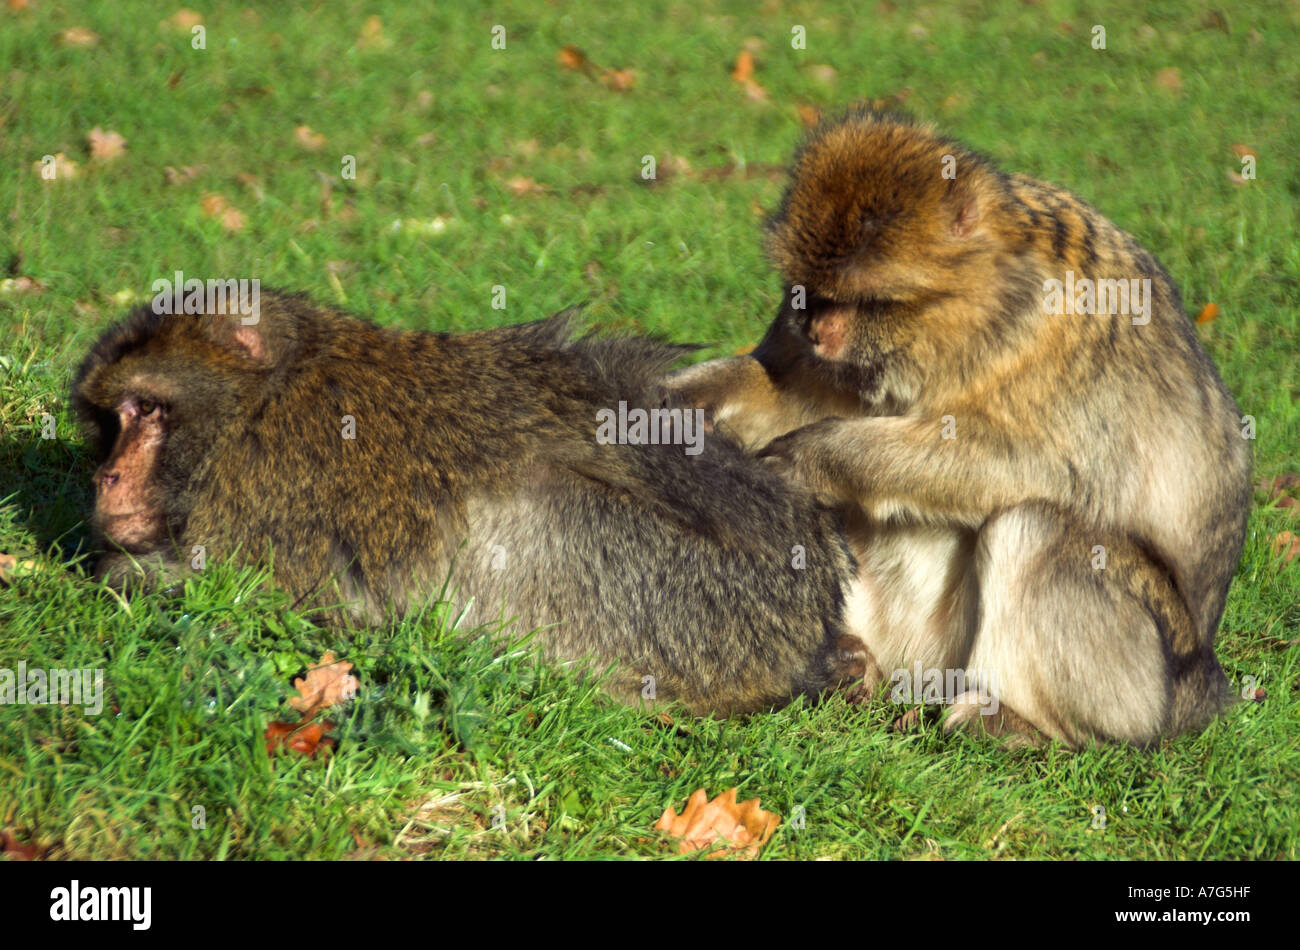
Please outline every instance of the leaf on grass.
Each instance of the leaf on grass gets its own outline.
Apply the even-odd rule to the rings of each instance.
[[[1232,144],[1231,148],[1236,157],[1240,158],[1248,156],[1258,158],[1258,152],[1254,147],[1242,144]]]
[[[203,24],[204,20],[202,13],[186,8],[180,8],[172,16],[161,21],[160,26],[165,29],[182,32],[191,32],[195,26]]]
[[[33,575],[39,570],[39,564],[33,559],[20,560],[15,556],[7,554],[0,554],[0,582],[12,584],[15,580]]]
[[[802,126],[806,128],[812,128],[816,126],[820,123],[822,116],[822,111],[819,107],[808,104],[803,104],[798,107],[798,115]]]
[[[94,32],[84,27],[72,27],[56,33],[55,42],[59,45],[77,48],[88,48],[96,46],[101,38]]]
[[[358,48],[379,50],[387,48],[390,44],[383,31],[382,17],[376,15],[371,15],[364,22],[357,39],[356,44]]]
[[[1292,490],[1300,487],[1300,475],[1289,473],[1277,476],[1273,479],[1263,478],[1257,483],[1256,489],[1268,495],[1269,501],[1275,503],[1277,507],[1300,509],[1300,501],[1291,494]]]
[[[104,130],[97,125],[86,135],[92,161],[111,161],[125,153],[127,140],[117,132],[112,130]]]
[[[357,677],[351,674],[353,663],[336,660],[332,652],[326,652],[315,667],[309,669],[305,678],[299,677],[294,680],[294,686],[301,696],[289,698],[289,704],[298,712],[308,714],[355,698],[359,685]]]
[[[506,181],[506,186],[515,197],[524,197],[530,195],[544,193],[546,189],[530,177],[516,176]]]
[[[1180,69],[1176,67],[1167,67],[1159,71],[1155,76],[1153,82],[1159,88],[1171,93],[1179,93],[1185,88]]]
[[[590,75],[594,70],[594,66],[584,51],[578,46],[571,44],[566,44],[557,52],[556,59],[558,64],[564,69],[572,71],[580,71]]]
[[[243,214],[232,206],[225,197],[217,193],[209,192],[203,196],[200,205],[204,214],[210,217],[217,218],[228,231],[235,232],[241,231],[245,225],[245,218]]]
[[[64,153],[59,152],[54,155],[55,174],[53,179],[44,179],[44,171],[46,166],[44,161],[37,161],[33,163],[33,170],[46,181],[57,181],[68,180],[76,177],[78,172],[78,163],[67,158]]]
[[[1215,302],[1206,303],[1195,319],[1197,324],[1204,324],[1212,322],[1219,316],[1219,307]]]
[[[1273,553],[1282,557],[1285,563],[1289,563],[1300,556],[1300,537],[1289,531],[1285,530],[1278,533],[1274,538],[1272,544]]]
[[[304,149],[310,151],[317,151],[324,147],[328,139],[322,134],[316,132],[306,125],[300,125],[294,129],[294,137],[297,144]]]
[[[327,720],[319,722],[305,720],[298,723],[292,723],[276,721],[269,724],[264,734],[268,756],[274,756],[279,750],[289,750],[314,758],[318,753],[327,755],[331,753],[336,743],[334,739],[328,737],[324,734],[334,730],[335,725]]]
[[[0,831],[0,852],[15,860],[38,860],[44,855],[44,849],[34,844],[22,844],[11,834],[6,831]]]
[[[39,293],[43,292],[48,288],[41,280],[27,276],[19,276],[12,278],[6,278],[0,281],[0,295]]]
[[[754,79],[755,65],[755,60],[752,52],[748,49],[742,49],[738,54],[731,75],[732,79],[740,84],[749,98],[756,101],[768,99],[768,92]]]
[[[183,166],[179,169],[169,166],[164,167],[164,176],[167,184],[172,186],[184,184],[194,181],[202,174],[207,171],[207,165],[198,165],[196,166]]]
[[[678,853],[687,853],[722,844],[720,848],[709,853],[709,858],[724,857],[753,858],[769,839],[781,820],[779,815],[761,810],[757,797],[737,804],[738,789],[734,787],[710,801],[704,789],[697,790],[690,798],[680,817],[671,807],[666,809],[654,828],[680,840]]]
[[[616,92],[625,92],[630,90],[636,85],[637,75],[634,69],[608,69],[600,75],[600,82],[607,88]]]

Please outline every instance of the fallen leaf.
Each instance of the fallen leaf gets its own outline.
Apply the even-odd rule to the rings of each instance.
[[[1285,530],[1278,533],[1273,539],[1272,548],[1274,555],[1279,555],[1283,557],[1285,563],[1289,563],[1300,556],[1300,537],[1289,531]]]
[[[537,183],[532,177],[516,176],[506,181],[506,186],[515,197],[523,197],[528,195],[544,193],[546,189]]]
[[[319,722],[307,721],[292,723],[275,721],[270,723],[265,731],[264,736],[268,756],[274,756],[277,751],[284,749],[297,752],[313,758],[320,752],[328,754],[336,744],[334,739],[324,736],[328,732],[333,731],[335,725],[328,721]]]
[[[579,71],[590,74],[594,67],[584,51],[578,46],[571,44],[567,44],[558,51],[556,56],[557,62],[562,68],[573,71]]]
[[[1153,80],[1155,85],[1160,88],[1172,93],[1178,93],[1183,90],[1184,84],[1180,69],[1176,67],[1168,67],[1158,71]]]
[[[812,105],[805,104],[798,107],[798,114],[801,124],[806,128],[811,128],[816,126],[820,123],[822,116],[822,112],[820,108]]]
[[[44,178],[44,170],[46,166],[44,161],[33,162],[34,171],[46,181],[56,181],[69,180],[76,177],[78,172],[78,163],[67,158],[64,153],[59,152],[54,155],[54,164],[55,174],[53,178],[49,179]]]
[[[1247,156],[1258,158],[1258,152],[1254,147],[1242,144],[1232,144],[1231,149],[1235,155],[1239,158]]]
[[[309,669],[306,677],[295,678],[293,685],[300,695],[289,699],[290,706],[300,713],[312,714],[319,710],[351,700],[356,694],[359,684],[357,678],[349,672],[354,666],[349,662],[336,660],[332,653],[327,651],[315,667]]]
[[[180,8],[172,16],[165,19],[160,24],[163,28],[177,31],[188,32],[192,31],[193,27],[203,24],[204,20],[202,13],[186,8]]]
[[[220,194],[209,192],[202,197],[200,204],[202,211],[207,216],[217,218],[226,229],[232,232],[237,232],[242,230],[246,224],[244,215],[236,209]]]
[[[86,135],[92,160],[103,161],[111,161],[125,153],[127,140],[116,131],[105,130],[97,126]]]
[[[631,69],[610,69],[601,74],[600,79],[601,83],[609,89],[616,92],[624,92],[633,88],[637,80],[636,72]]]
[[[0,581],[10,585],[16,580],[33,575],[40,569],[36,559],[27,559],[19,560],[16,556],[5,554],[0,554]]]
[[[0,852],[9,856],[11,860],[39,860],[44,853],[44,849],[34,844],[22,844],[11,834],[6,831],[0,831]]]
[[[807,67],[807,71],[811,77],[825,84],[831,84],[835,82],[838,77],[838,73],[835,68],[827,64],[817,64]]]
[[[1204,305],[1196,318],[1196,324],[1202,324],[1209,323],[1215,320],[1219,315],[1219,308],[1217,304],[1211,302]]]
[[[56,33],[55,40],[58,45],[79,48],[88,48],[96,46],[101,38],[94,32],[84,27],[72,27]]]
[[[206,165],[184,166],[179,169],[169,166],[164,167],[164,176],[167,184],[174,186],[192,182],[208,169]]]
[[[30,4],[30,0],[7,0],[7,6],[10,11],[15,12],[21,12],[27,10]]]
[[[729,856],[752,859],[769,839],[781,820],[778,815],[761,810],[758,797],[737,804],[738,789],[734,787],[710,801],[704,789],[697,790],[690,798],[680,817],[671,807],[667,808],[654,828],[680,840],[678,853],[687,853],[711,847],[721,842],[725,846],[708,854],[709,858]]]
[[[736,59],[731,75],[734,80],[741,83],[751,82],[755,68],[754,55],[748,50],[741,50]]]
[[[322,134],[314,132],[308,125],[301,125],[295,128],[294,135],[297,144],[308,151],[317,151],[324,147],[327,141],[326,137]]]
[[[44,283],[35,278],[21,275],[17,277],[0,280],[0,293],[5,295],[14,294],[41,293],[48,288]]]
[[[388,46],[389,42],[383,31],[382,17],[376,15],[371,15],[364,22],[356,43],[359,48],[366,49],[382,49]]]

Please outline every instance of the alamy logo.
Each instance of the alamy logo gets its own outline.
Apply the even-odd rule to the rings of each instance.
[[[921,661],[915,661],[911,669],[900,668],[893,671],[889,679],[893,686],[889,697],[892,702],[903,704],[910,703],[937,704],[951,701],[964,694],[978,695],[982,715],[997,714],[1000,704],[997,694],[997,678],[995,673],[955,668],[923,668]]]
[[[639,408],[628,409],[626,401],[619,401],[617,413],[612,409],[599,409],[596,414],[597,427],[596,440],[598,444],[685,445],[684,454],[697,455],[702,452],[705,427],[705,411],[701,409],[690,410],[657,408],[650,410]]]
[[[155,295],[151,305],[153,312],[160,314],[239,315],[243,325],[256,325],[260,319],[260,279],[210,279],[203,281],[196,278],[185,279],[182,271],[176,271],[173,278],[159,278],[153,282],[152,289]]]
[[[50,919],[56,921],[131,921],[135,931],[148,930],[151,925],[151,887],[82,887],[77,879],[73,879],[68,887],[56,887],[50,893],[51,900]]]
[[[1060,315],[1086,314],[1091,315],[1132,315],[1132,325],[1147,325],[1151,317],[1151,280],[1147,278],[1131,280],[1076,278],[1073,270],[1068,270],[1065,281],[1054,279],[1046,280],[1043,285],[1044,294],[1043,309],[1046,313]]]
[[[19,661],[16,669],[0,668],[0,704],[15,705],[81,705],[87,715],[97,715],[103,710],[103,669],[52,668],[48,670],[40,668],[28,669],[26,661]]]

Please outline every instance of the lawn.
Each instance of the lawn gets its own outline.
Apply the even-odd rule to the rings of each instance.
[[[761,254],[761,225],[810,111],[878,98],[931,120],[1005,166],[1071,187],[1140,239],[1169,269],[1193,315],[1214,302],[1219,316],[1198,329],[1234,395],[1256,422],[1256,475],[1267,478],[1300,468],[1300,142],[1296,130],[1300,7],[1268,0],[1226,15],[1200,3],[844,3],[644,2],[628,5],[498,2],[488,14],[467,5],[345,2],[207,5],[197,25],[172,5],[10,1],[0,14],[0,549],[23,564],[0,590],[0,668],[102,667],[106,707],[0,705],[0,831],[60,858],[631,857],[674,853],[650,828],[698,788],[756,798],[786,819],[762,853],[766,859],[871,858],[1295,859],[1300,853],[1300,563],[1274,554],[1273,539],[1300,519],[1259,495],[1218,643],[1230,679],[1250,695],[1207,729],[1146,751],[1114,747],[1009,751],[963,737],[887,732],[897,707],[827,701],[733,721],[642,715],[519,650],[502,657],[459,635],[441,610],[391,629],[343,632],[314,624],[247,567],[213,563],[178,595],[118,601],[89,580],[90,457],[68,411],[69,374],[101,329],[170,275],[255,277],[397,326],[458,330],[529,320],[580,302],[590,324],[706,343],[708,357],[755,343],[774,311],[781,287]],[[267,757],[263,730],[289,717],[290,679],[329,649],[354,663],[363,684],[356,701],[332,710],[339,747],[330,758]],[[732,77],[743,50],[753,58],[749,83]],[[54,156],[55,180],[42,178],[43,156]]]

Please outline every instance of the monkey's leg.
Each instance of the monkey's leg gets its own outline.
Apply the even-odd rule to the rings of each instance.
[[[1195,721],[1178,706],[1209,715],[1219,708],[1221,693],[1213,683],[1218,664],[1198,646],[1192,619],[1165,570],[1123,533],[1091,529],[1047,503],[1027,503],[994,515],[979,533],[974,566],[979,587],[980,617],[967,666],[967,690],[957,698],[944,724],[947,730],[963,728],[1036,740],[1046,735],[1074,746],[1093,740],[1117,740],[1145,746]]]

